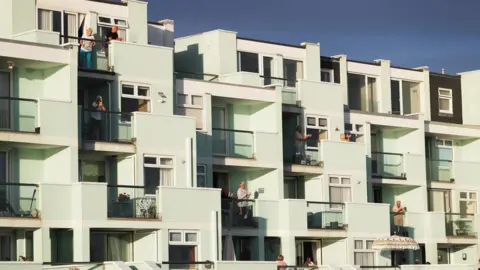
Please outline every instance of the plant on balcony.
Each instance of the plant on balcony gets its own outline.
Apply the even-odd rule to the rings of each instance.
[[[453,222],[456,224],[456,229],[455,231],[457,236],[463,236],[468,235],[468,228],[469,226],[466,220],[457,220]]]
[[[125,202],[130,200],[130,195],[124,192],[125,193],[120,193],[117,198],[117,202]]]

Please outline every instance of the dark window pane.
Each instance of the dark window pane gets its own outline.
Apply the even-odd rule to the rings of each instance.
[[[255,53],[239,52],[240,67],[240,71],[250,72],[255,73],[259,73],[259,67],[258,54]]]

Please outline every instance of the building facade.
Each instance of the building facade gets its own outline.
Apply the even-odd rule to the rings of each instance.
[[[350,60],[344,55],[322,57],[320,44],[304,43],[298,46],[241,38],[233,31],[217,30],[174,39],[174,21],[148,22],[146,2],[132,0],[117,2],[94,0],[3,0],[1,12],[4,21],[0,36],[0,267],[8,269],[60,269],[49,265],[102,264],[108,269],[123,269],[208,268],[211,261],[217,269],[249,268],[276,269],[276,257],[282,253],[288,265],[302,266],[309,257],[322,269],[355,269],[353,265],[382,266],[417,260],[434,264],[454,264],[462,269],[475,269],[478,255],[477,186],[474,177],[480,159],[476,153],[480,146],[479,109],[471,100],[476,100],[479,75],[474,71],[453,76],[430,72],[427,67],[411,69],[392,66],[389,60],[377,60],[371,63]],[[372,250],[373,240],[394,234],[413,237],[422,246],[419,251],[394,254]],[[21,255],[31,262],[13,263]],[[115,27],[116,35],[108,33]]]

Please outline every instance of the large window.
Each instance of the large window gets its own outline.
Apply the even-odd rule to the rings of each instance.
[[[370,112],[378,112],[377,84],[377,79],[374,77],[364,76],[366,75],[348,73],[348,107],[353,110],[360,110]]]
[[[304,199],[305,197],[305,182],[303,178],[301,177],[284,177],[284,198],[287,199]]]
[[[206,182],[207,172],[206,165],[200,164],[198,165],[197,166],[197,187],[206,187]]]
[[[198,232],[192,231],[174,231],[170,230],[169,233],[169,262],[193,262],[197,261],[198,251],[198,246],[200,241]],[[190,265],[175,265],[173,269],[196,269],[196,265]]]
[[[255,73],[259,73],[259,56],[257,53],[243,52],[238,52],[238,69],[239,71]]]
[[[273,84],[274,71],[275,61],[273,55],[266,55],[248,52],[244,52],[238,51],[238,71],[254,73],[258,73],[259,75],[263,76],[263,84],[268,85]]]
[[[442,113],[449,114],[453,114],[453,100],[452,89],[440,88],[438,88],[438,100],[439,112]]]
[[[178,115],[182,115],[196,118],[196,130],[204,130],[203,101],[203,96],[199,95],[187,94],[182,94],[178,93],[176,101],[176,111]]]
[[[285,86],[290,87],[296,87],[297,80],[302,79],[303,79],[303,62],[301,61],[292,60],[288,59],[284,59],[283,62],[283,69],[285,82]]]
[[[351,200],[351,180],[349,177],[343,176],[330,176],[329,179],[329,184],[330,202],[337,203],[341,203],[350,202]],[[334,205],[331,207],[335,207],[340,208],[340,206],[336,206]]]
[[[375,264],[375,250],[371,249],[374,241],[372,240],[354,240],[354,263],[355,265],[364,266],[374,266]]]
[[[37,14],[37,28],[40,30],[57,32],[64,36],[63,42],[76,41],[76,39],[68,38],[69,37],[76,37],[82,34],[78,31],[84,22],[85,14],[80,14],[69,12],[51,10],[43,9],[38,9]]]
[[[477,194],[476,192],[466,191],[462,191],[459,195],[459,209],[460,214],[476,214],[477,212]]]
[[[127,20],[105,16],[98,16],[97,24],[98,26],[98,31],[99,35],[103,40],[114,25],[118,27],[118,36],[122,38],[124,40],[126,40],[126,33],[128,26]]]
[[[113,261],[132,261],[132,242],[133,234],[130,232],[92,232],[90,235],[90,261],[94,262]]]
[[[144,155],[144,178],[145,194],[156,194],[156,190],[158,186],[174,186],[174,160],[172,157],[158,156]]]
[[[138,84],[130,83],[122,83],[121,88],[122,86],[121,103],[121,111],[125,113],[129,113],[137,111],[142,112],[151,112],[151,95],[150,86]]]

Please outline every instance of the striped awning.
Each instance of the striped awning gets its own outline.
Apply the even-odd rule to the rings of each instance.
[[[372,246],[372,249],[379,250],[393,251],[408,250],[418,250],[419,246],[417,242],[413,239],[409,237],[405,237],[394,235],[392,236],[375,240]]]

